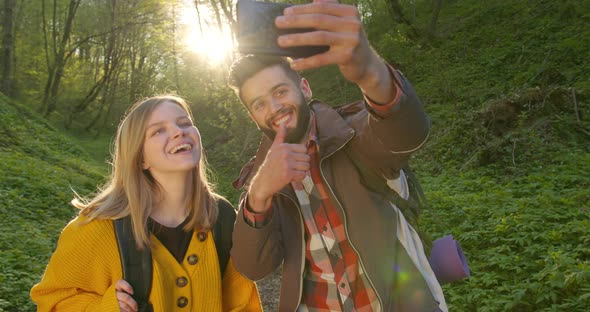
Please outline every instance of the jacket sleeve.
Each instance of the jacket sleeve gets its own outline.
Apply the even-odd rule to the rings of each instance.
[[[249,279],[256,281],[265,277],[269,274],[275,271],[282,261],[284,256],[282,242],[281,244],[280,219],[279,210],[277,206],[278,195],[275,194],[272,204],[272,215],[266,224],[260,227],[255,227],[247,223],[245,219],[244,212],[245,206],[247,202],[247,193],[245,193],[240,201],[239,210],[234,228],[231,255],[236,269]]]
[[[51,258],[41,281],[32,288],[30,293],[32,300],[36,303],[38,311],[119,311],[114,284],[122,275],[118,251],[114,235],[114,230],[110,221],[93,221],[85,225],[81,217],[78,217],[68,224],[63,231],[58,241],[57,247]]]
[[[223,291],[222,295],[223,307],[223,311],[262,311],[262,308],[256,284],[252,281],[246,278],[236,270],[232,260],[230,258],[223,279]]]
[[[427,140],[430,128],[430,121],[416,93],[411,84],[401,73],[390,68],[390,71],[401,91],[396,104],[390,105],[387,110],[374,109],[365,99],[365,108],[359,112],[349,117],[349,122],[356,132],[355,138],[351,141],[352,149],[363,163],[389,178],[396,178],[400,168],[404,166],[411,154],[421,147]]]

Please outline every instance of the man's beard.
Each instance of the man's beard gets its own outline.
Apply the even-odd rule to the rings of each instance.
[[[285,138],[285,143],[295,144],[300,143],[307,131],[310,120],[310,108],[303,97],[298,107],[296,128],[293,129],[289,128],[287,130],[287,134]],[[261,127],[261,131],[273,141],[277,133],[275,131],[269,128],[265,127]]]

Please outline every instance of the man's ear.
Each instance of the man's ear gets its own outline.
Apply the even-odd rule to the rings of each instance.
[[[309,102],[312,98],[312,91],[308,81],[304,78],[301,78],[300,85],[299,87],[303,94],[306,100],[307,101]]]

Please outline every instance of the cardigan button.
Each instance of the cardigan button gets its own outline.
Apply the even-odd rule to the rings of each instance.
[[[182,296],[177,299],[177,306],[181,308],[183,308],[187,306],[188,304],[188,299],[186,297]]]
[[[188,279],[185,277],[180,277],[176,279],[176,285],[179,287],[185,287],[188,283]]]
[[[192,254],[187,257],[187,262],[191,265],[195,265],[198,261],[198,256],[196,254]]]
[[[200,232],[197,234],[197,238],[202,242],[206,240],[207,238],[207,233],[205,232]]]

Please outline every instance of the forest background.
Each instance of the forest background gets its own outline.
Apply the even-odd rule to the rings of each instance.
[[[434,239],[451,233],[461,243],[471,269],[472,277],[443,287],[451,311],[590,311],[590,1],[510,0],[357,0],[346,2],[358,5],[368,37],[377,51],[412,81],[433,121],[432,133],[428,143],[412,160],[430,204],[420,224]],[[225,83],[228,65],[233,58],[231,34],[235,29],[235,12],[233,0],[1,0],[0,9],[0,234],[0,311],[35,311],[27,292],[41,277],[62,228],[77,212],[69,203],[74,191],[88,196],[107,178],[110,143],[117,124],[128,105],[145,96],[174,92],[190,100],[219,192],[236,204],[240,192],[230,187],[240,168],[253,154],[261,135]],[[359,90],[339,76],[336,67],[305,72],[317,97],[335,105],[359,99]],[[267,312],[276,310],[279,275],[259,283]]]

